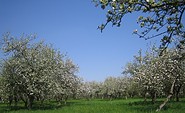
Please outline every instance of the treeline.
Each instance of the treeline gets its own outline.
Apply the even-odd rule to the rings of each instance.
[[[177,100],[178,102],[180,97],[184,97],[185,95],[185,48],[174,48],[162,50],[154,46],[150,47],[144,54],[143,52],[143,55],[141,50],[139,50],[138,55],[134,56],[134,58],[132,62],[127,63],[127,64],[123,70],[123,76],[119,77],[111,77],[106,78],[104,82],[88,82],[84,83],[84,87],[86,87],[86,91],[87,96],[94,98],[99,98],[99,97],[103,98],[112,99],[117,98],[138,97],[142,97],[146,100],[148,98],[152,99],[152,102],[155,103],[156,99],[160,97],[167,97],[171,98],[172,97]]]
[[[167,97],[168,101],[172,97],[179,101],[179,98],[185,96],[185,50],[184,46],[180,45],[175,46],[175,48],[167,49],[162,50],[154,46],[153,46],[144,53],[140,50],[138,55],[134,57],[133,61],[128,63],[123,70],[123,76],[117,77],[111,77],[106,78],[104,82],[86,82],[81,79],[75,75],[78,70],[78,66],[73,63],[67,56],[54,49],[51,45],[48,45],[43,42],[35,42],[35,36],[23,36],[19,38],[13,37],[9,34],[5,34],[3,38],[3,42],[1,48],[6,56],[6,58],[1,62],[0,81],[0,101],[8,102],[11,106],[13,103],[15,107],[19,101],[24,102],[26,108],[31,109],[35,101],[38,101],[44,105],[44,101],[56,100],[60,104],[68,99],[87,99],[89,100],[93,98],[106,99],[112,100],[113,99],[119,99],[123,98],[125,99],[135,97],[143,97],[145,101],[147,98],[151,98],[153,103],[155,103],[156,99],[162,97]],[[165,101],[164,106],[167,101]]]
[[[106,78],[104,82],[100,83],[96,82],[90,82],[84,83],[84,87],[86,86],[89,90],[85,93],[83,93],[90,98],[103,98],[110,99],[134,97],[143,97],[145,102],[147,98],[152,99],[152,103],[155,103],[156,99],[162,97],[167,99],[162,103],[157,111],[161,110],[166,103],[171,99],[175,99],[178,102],[180,97],[185,97],[185,49],[183,45],[179,46],[181,45],[176,44],[175,47],[176,48],[166,49],[160,49],[154,46],[150,47],[143,55],[141,49],[138,53],[138,55],[134,57],[133,61],[128,63],[125,67],[123,71],[123,76],[121,77],[110,77]]]

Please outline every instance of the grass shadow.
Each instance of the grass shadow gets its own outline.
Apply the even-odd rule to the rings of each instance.
[[[157,101],[154,103],[153,103],[150,101],[143,101],[131,102],[127,103],[130,108],[131,109],[142,112],[151,112],[156,110],[163,102],[163,100],[159,100]],[[174,110],[185,109],[184,104],[185,104],[185,100],[182,100],[178,102],[171,100],[173,101],[170,101],[164,106],[162,110],[166,111],[169,110]]]
[[[33,105],[32,109],[31,109],[32,111],[41,110],[50,110],[59,109],[63,107],[64,106],[71,105],[67,103],[68,104],[61,103],[60,106],[57,102],[51,101],[49,102],[45,102],[42,104],[38,103],[40,102],[35,102]],[[24,110],[28,110],[21,101],[17,106],[8,106],[8,104],[4,103],[2,104],[1,102],[0,107],[0,113],[8,112],[13,111]]]

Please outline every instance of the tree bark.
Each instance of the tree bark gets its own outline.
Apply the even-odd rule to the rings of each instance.
[[[28,102],[27,107],[30,111],[31,110],[33,105],[34,97],[33,95],[28,95]]]
[[[18,96],[16,95],[14,98],[14,106],[17,107],[18,100]]]
[[[24,103],[25,108],[27,108],[27,99],[25,95],[26,94],[22,94],[20,97],[20,98]]]
[[[174,86],[175,86],[176,79],[175,79],[172,84],[171,87],[170,92],[166,99],[159,107],[156,111],[157,112],[161,110],[166,104],[173,95]]]
[[[156,101],[156,92],[152,92],[151,96],[152,94],[152,103],[154,104]]]
[[[147,100],[147,92],[145,92],[144,95],[144,102],[148,101]]]
[[[9,106],[11,106],[13,101],[13,96],[11,94],[8,98],[9,104]]]
[[[175,97],[176,95],[176,101],[179,102],[179,96],[180,90],[182,86],[182,84],[180,84],[177,88],[176,93]]]

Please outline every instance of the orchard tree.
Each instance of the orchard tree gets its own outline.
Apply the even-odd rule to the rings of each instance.
[[[111,100],[117,98],[121,98],[125,97],[127,99],[128,96],[130,96],[130,98],[133,93],[134,92],[130,91],[130,87],[132,86],[131,82],[131,78],[125,76],[115,77],[109,76],[111,77],[107,77],[103,83],[102,89],[101,91],[105,99],[106,98],[107,98]]]
[[[178,100],[179,102],[179,94],[182,88],[185,84],[184,80],[185,80],[185,70],[184,64],[185,60],[183,55],[179,50],[175,48],[176,49],[170,49],[165,51],[164,53],[161,57],[162,65],[161,70],[159,70],[163,76],[163,82],[165,87],[169,89],[168,90],[169,93],[166,99],[163,104],[160,105],[159,109],[155,110],[159,112],[172,96],[175,96],[177,102]]]
[[[172,96],[175,96],[176,100],[179,101],[179,94],[181,90],[184,85],[184,78],[185,80],[184,72],[185,74],[184,67],[184,58],[182,54],[178,49],[179,48],[166,49],[163,53],[163,55],[159,55],[161,50],[154,47],[151,50],[146,52],[145,56],[141,56],[141,51],[139,52],[139,56],[135,56],[135,59],[133,63],[128,63],[130,64],[126,66],[125,72],[130,73],[133,77],[135,82],[138,83],[141,92],[145,92],[143,93],[145,94],[149,93],[152,99],[152,102],[155,102],[156,96],[164,95],[164,94],[168,95],[166,99],[163,104],[162,103],[158,110],[157,111],[161,110],[162,108],[168,101]]]
[[[145,97],[145,99],[146,101],[147,87],[145,87],[143,86],[144,80],[143,74],[144,75],[145,75],[143,71],[145,70],[146,66],[144,64],[144,60],[142,54],[142,50],[139,50],[138,54],[139,52],[139,55],[138,56],[134,56],[134,60],[131,62],[127,63],[123,72],[123,74],[127,74],[131,76],[133,79],[133,83],[136,84],[137,90],[138,88],[139,96],[141,96]]]
[[[8,58],[4,60],[2,71],[2,76],[4,80],[6,86],[4,90],[8,94],[10,106],[14,99],[15,105],[20,98],[25,104],[25,108],[26,107],[31,110],[34,100],[39,100],[42,102],[47,99],[53,96],[56,97],[58,94],[67,95],[72,85],[75,71],[76,72],[77,68],[70,59],[64,59],[64,55],[61,55],[59,51],[57,51],[50,46],[47,45],[42,42],[37,42],[39,43],[34,42],[35,36],[29,36],[25,37],[17,38],[10,36],[10,34],[6,34],[3,41],[2,50],[6,53]]]
[[[102,83],[101,82],[91,81],[93,82],[88,82],[89,85],[91,90],[91,98],[100,98],[102,95],[101,91],[102,89]]]
[[[127,82],[129,82],[128,79],[129,78],[124,77],[120,76],[122,77],[116,77],[114,89],[115,91],[115,96],[113,97],[117,98],[121,98],[125,97],[127,100],[128,94],[128,89],[127,91],[129,83]]]
[[[92,83],[90,82],[85,82],[83,81],[80,86],[78,90],[78,96],[79,98],[83,98],[89,100],[92,98],[93,90],[93,89],[90,84]]]
[[[161,82],[162,78],[161,73],[160,75],[159,71],[161,67],[160,66],[160,60],[158,58],[158,52],[156,47],[152,47],[150,51],[148,51],[145,53],[146,55],[142,57],[140,52],[139,51],[140,55],[139,56],[135,56],[136,60],[138,60],[138,62],[140,62],[138,69],[139,70],[135,70],[135,74],[134,79],[135,77],[136,82],[138,82],[144,93],[145,100],[148,93],[151,96],[153,104],[154,102],[155,104],[156,97],[158,93],[159,95],[162,91],[163,86]]]
[[[109,76],[111,77],[107,77],[104,82],[103,84],[104,86],[103,91],[104,89],[103,93],[104,92],[103,96],[104,94],[104,98],[107,98],[111,100],[114,98],[115,98],[116,94],[115,96],[116,91],[115,87],[116,89],[116,82],[117,82],[115,77]]]
[[[55,86],[53,90],[52,88],[52,94],[53,92],[52,96],[55,96],[52,98],[55,98],[58,102],[60,106],[61,102],[62,101],[66,103],[66,100],[70,97],[75,95],[77,88],[78,84],[80,83],[79,78],[74,74],[78,71],[78,67],[77,66],[73,64],[72,60],[68,59],[67,58],[64,62],[64,60],[59,59],[58,63],[56,65],[57,68],[55,69],[56,71],[54,78]]]
[[[133,92],[130,90],[132,86],[132,81],[131,77],[126,76],[124,75],[125,76],[120,76],[115,78],[115,83],[113,84],[115,84],[113,88],[114,88],[114,93],[115,91],[114,97],[117,98],[123,98],[127,99],[128,97],[132,97],[133,96]]]
[[[106,22],[98,27],[101,31],[105,29],[105,28],[110,22],[114,26],[115,26],[119,27],[123,20],[124,22],[123,17],[127,14],[133,13],[138,12],[136,13],[142,14],[138,18],[137,22],[140,26],[142,31],[138,32],[137,28],[134,32],[136,34],[141,38],[148,39],[156,37],[162,36],[161,42],[162,41],[161,47],[166,48],[168,45],[172,40],[172,38],[177,38],[182,37],[182,39],[178,41],[182,44],[185,44],[185,33],[183,20],[185,8],[185,1],[183,0],[93,0],[93,1],[96,5],[97,6],[101,6],[102,9],[107,10],[106,19],[107,17]],[[142,16],[142,15],[146,15],[147,13],[147,16]],[[154,31],[156,32],[151,32]],[[151,34],[154,33],[156,34]]]

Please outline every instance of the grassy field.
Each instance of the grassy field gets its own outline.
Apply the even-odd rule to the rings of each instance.
[[[6,106],[8,105],[4,104],[0,104],[0,113],[155,113],[156,108],[157,108],[162,101],[159,101],[155,104],[151,104],[151,102],[147,101],[149,102],[144,103],[142,99],[128,99],[126,100],[115,100],[111,101],[103,100],[93,100],[89,101],[83,100],[74,100],[68,101],[66,105],[60,106],[56,106],[58,105],[54,102],[51,102],[45,103],[45,105],[41,107],[37,107],[40,105],[35,105],[33,108],[33,110],[29,110],[25,109],[24,108],[21,103],[18,106],[20,107],[12,108]],[[165,107],[160,113],[184,113],[185,111],[185,99],[179,102],[169,102]]]

